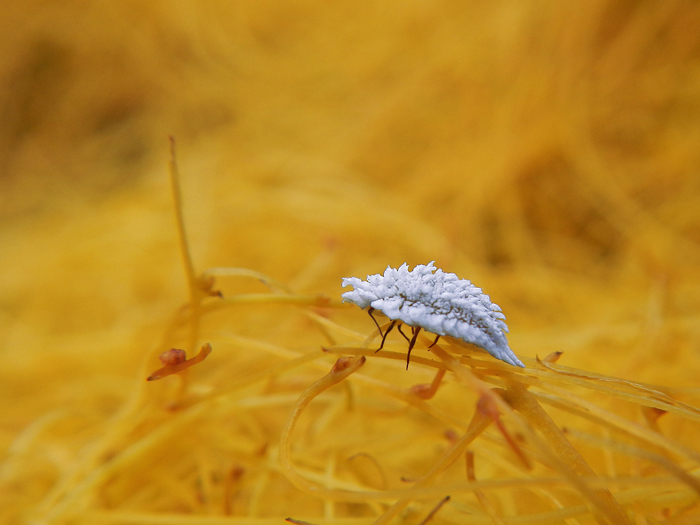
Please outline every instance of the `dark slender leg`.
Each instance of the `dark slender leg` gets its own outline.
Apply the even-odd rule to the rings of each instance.
[[[397,322],[397,320],[392,320],[391,324],[388,327],[382,338],[382,341],[380,346],[375,352],[375,353],[379,351],[383,348],[384,343],[387,336],[391,331],[393,329]]]
[[[406,340],[408,342],[410,342],[410,339],[405,335],[401,329],[401,325],[400,324],[397,328],[398,330],[401,334]]]
[[[374,308],[370,307],[369,306],[368,313],[374,322],[378,329],[381,336],[384,337],[384,334],[383,334],[380,326],[372,314],[374,310]]]
[[[409,344],[408,352],[407,357],[407,361],[406,370],[408,370],[408,366],[410,362],[410,356],[412,349],[414,346],[417,339],[417,337],[421,329],[421,327],[412,327],[413,332],[413,336]]]
[[[434,346],[436,344],[440,337],[440,335],[437,335],[436,339],[434,341],[428,348],[432,348],[432,346]]]

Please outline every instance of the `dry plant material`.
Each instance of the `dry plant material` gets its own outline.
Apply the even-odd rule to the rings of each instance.
[[[169,169],[171,188],[174,201],[175,216],[181,255],[184,267],[190,299],[188,305],[190,311],[190,328],[188,349],[194,350],[199,333],[199,327],[203,298],[210,295],[214,281],[209,277],[198,278],[195,272],[186,232],[182,201],[181,187],[176,152],[176,142],[174,137],[170,135],[169,140],[170,152]]]
[[[212,346],[208,343],[201,347],[200,352],[195,356],[187,360],[185,351],[183,350],[174,348],[162,353],[159,357],[165,366],[153,372],[147,379],[147,381],[154,381],[170,375],[175,374],[203,361],[212,351]]]
[[[160,354],[159,359],[163,365],[167,366],[171,366],[179,364],[186,361],[186,352],[181,349],[173,348]]]
[[[474,493],[482,508],[486,511],[493,521],[494,525],[504,525],[504,522],[502,521],[493,505],[483,491],[475,488]],[[471,482],[476,482],[474,458],[474,453],[468,449],[465,454],[466,468],[467,479]]]
[[[532,470],[531,464],[524,452],[515,439],[507,429],[500,418],[501,414],[495,402],[496,395],[483,395],[478,399],[476,410],[493,421],[496,426],[503,437],[508,446],[518,458],[526,470]],[[497,393],[495,390],[493,394]]]
[[[451,499],[449,495],[443,498],[418,525],[427,525],[435,516],[440,509]]]
[[[422,399],[428,400],[432,398],[436,393],[445,375],[446,371],[445,369],[438,369],[435,376],[433,380],[430,384],[422,384],[414,385],[410,391]]]
[[[285,519],[285,521],[293,524],[294,525],[317,525],[315,524],[307,521],[295,519],[290,517],[289,517]]]
[[[154,388],[143,381],[154,356],[145,356],[136,381],[119,383],[121,409],[114,409],[116,396],[110,393],[108,408],[80,405],[88,420],[66,408],[39,417],[12,443],[0,465],[0,498],[13,516],[8,522],[30,521],[35,524],[277,522],[291,514],[308,518],[289,522],[379,524],[427,521],[539,524],[700,523],[697,437],[700,418],[693,391],[653,386],[558,365],[558,351],[538,361],[510,356],[502,314],[474,287],[477,314],[468,320],[473,305],[455,309],[459,297],[417,293],[425,278],[460,287],[466,283],[429,265],[412,269],[402,265],[407,280],[394,290],[378,275],[388,290],[366,300],[356,294],[368,282],[357,280],[352,303],[390,315],[390,324],[378,331],[383,343],[394,326],[408,340],[414,366],[409,376],[396,363],[407,356],[387,349],[362,368],[363,358],[373,353],[361,344],[366,337],[339,322],[338,302],[313,291],[322,281],[307,283],[308,294],[294,294],[295,288],[252,269],[216,267],[198,276],[190,257],[182,214],[173,141],[171,164],[177,223],[190,298],[154,353],[180,345],[162,354],[163,368],[150,375],[154,380],[202,361],[209,349],[188,360],[205,340],[216,341],[223,362],[189,391],[180,411],[171,411],[159,396],[173,390]],[[632,188],[611,186],[607,169],[599,169],[587,135],[568,134],[561,179],[589,188],[602,213],[615,215],[616,229],[647,233],[649,222],[633,210],[640,203]],[[689,270],[669,264],[684,258],[654,242],[679,233],[653,227],[649,239],[617,236],[602,251],[620,255],[658,246],[641,261],[669,278],[669,304],[692,305],[679,282],[688,281]],[[494,212],[496,228],[485,234],[509,247],[500,258],[510,266],[526,296],[535,251],[549,262],[554,251],[542,244],[517,245],[528,225],[503,222],[497,207],[475,209],[469,220]],[[654,351],[665,355],[688,359],[679,341],[696,342],[696,315],[690,308],[679,317],[659,312],[650,317],[661,336],[647,339]],[[580,306],[573,271],[560,283],[551,266],[541,265],[535,274],[547,293],[541,307]],[[237,293],[223,298],[214,289],[214,276],[256,278],[272,293]],[[603,337],[580,349],[610,352],[604,364],[614,370],[638,358],[639,352],[627,356]],[[577,232],[591,224],[587,212],[581,221],[570,220],[551,240],[585,246]],[[566,260],[602,269],[612,260],[580,250]],[[540,203],[545,183],[519,195],[508,194],[528,208]],[[562,194],[551,190],[557,211],[577,203],[579,194]],[[290,259],[278,258],[286,270],[310,259],[305,245]],[[467,476],[456,465],[468,446],[479,459],[478,478],[467,452]],[[543,354],[559,346],[544,335],[529,333]],[[478,342],[501,362],[479,352],[464,352],[461,341]],[[620,50],[635,43],[644,31],[612,39]],[[271,193],[259,205],[268,213],[285,200]],[[375,466],[360,473],[348,458],[369,457]],[[566,339],[589,340],[581,327],[567,326]],[[381,216],[398,231],[403,220],[391,209]],[[663,327],[674,326],[677,348],[665,344]],[[430,508],[448,493],[452,498],[436,518]],[[99,391],[100,379],[87,384],[68,381],[85,392]],[[415,244],[428,242],[429,235],[407,228]],[[508,183],[523,166],[516,160],[507,171]],[[222,239],[245,251],[245,237]],[[401,306],[390,303],[402,294],[417,301]],[[333,345],[323,354],[318,347],[321,334]],[[631,206],[614,207],[615,195],[628,199]],[[546,226],[554,223],[544,210],[537,223]],[[275,241],[263,235],[253,239],[260,247]],[[604,316],[610,333],[618,331],[613,317]],[[341,270],[328,266],[324,274],[335,280]],[[464,187],[461,176],[443,191]],[[624,370],[644,371],[643,359]],[[656,374],[656,380],[670,385],[675,379]],[[342,357],[329,374],[330,356]],[[670,207],[649,218],[674,215]],[[455,224],[454,239],[463,233],[464,224]],[[638,267],[640,260],[631,257],[625,268]],[[432,347],[433,354],[423,354],[413,347]],[[357,207],[346,223],[356,225]],[[688,213],[685,232],[695,228]],[[415,480],[409,488],[399,482],[400,478]],[[348,239],[362,235],[348,227]],[[497,242],[486,250],[498,256]],[[573,358],[577,349],[562,345]],[[624,350],[636,348],[627,339]]]
[[[110,491],[115,479],[144,490],[176,487],[174,501],[167,500],[163,508],[184,508],[194,524],[204,514],[252,517],[281,494],[269,478],[282,474],[290,483],[283,494],[317,508],[318,499],[324,501],[324,518],[308,512],[308,521],[290,518],[290,523],[332,523],[349,517],[378,525],[390,525],[410,506],[420,508],[425,522],[478,520],[482,523],[507,523],[515,517],[522,523],[542,524],[571,522],[630,523],[635,515],[662,520],[696,517],[698,453],[661,434],[657,418],[663,414],[693,422],[700,421],[700,410],[673,397],[673,391],[559,366],[557,352],[541,360],[526,360],[528,368],[516,368],[482,354],[466,353],[452,338],[434,342],[418,330],[434,325],[415,326],[410,340],[430,348],[436,360],[416,354],[412,362],[434,375],[431,383],[401,389],[390,375],[403,355],[386,349],[365,369],[360,370],[372,351],[359,345],[366,337],[311,311],[315,306],[339,307],[322,294],[297,295],[290,287],[256,271],[238,268],[215,268],[190,281],[191,302],[180,311],[172,328],[182,340],[200,339],[199,318],[240,306],[301,309],[324,333],[357,341],[358,345],[329,347],[326,352],[292,350],[262,340],[229,334],[222,338],[252,353],[273,355],[277,360],[257,371],[212,384],[210,393],[190,394],[180,411],[151,411],[142,390],[115,418],[99,444],[67,473],[36,509],[37,524],[79,519],[88,496]],[[379,444],[376,450],[355,449],[343,459],[363,456],[372,459],[377,482],[362,482],[342,460],[336,470],[323,472],[324,455],[344,458],[349,440],[334,428],[333,414],[340,420],[356,418],[358,427],[380,425],[387,414],[414,423],[426,420],[440,437],[427,448],[399,424],[366,437]],[[642,475],[623,468],[601,476],[569,439],[577,438],[617,458],[622,456],[663,471],[666,476],[647,468]],[[327,421],[328,429],[320,440],[308,428],[304,434],[297,423],[312,401],[339,383],[346,387],[344,394],[329,392],[325,395],[352,398],[352,403],[338,402],[314,422]],[[332,369],[298,396],[294,393],[282,396],[248,388],[293,376],[292,386],[308,380],[310,368],[327,372],[329,354],[342,354]],[[160,507],[148,506],[141,512],[127,512],[116,506],[84,513],[84,522],[158,522]],[[214,275],[253,278],[268,286],[270,293],[233,295],[224,299],[212,292]],[[150,375],[149,381],[177,373],[205,359],[212,349],[207,343],[194,358],[187,359],[185,350],[170,349],[160,355],[164,366]],[[645,427],[600,406],[575,390],[635,404],[646,421]],[[411,472],[412,486],[395,488],[403,472],[399,466],[423,459],[439,446],[446,446],[419,471]],[[270,445],[256,418],[274,420],[288,415],[287,423],[273,430],[280,439],[278,449]],[[457,390],[460,398],[429,403],[444,380]],[[467,452],[467,479],[451,480],[449,468]],[[594,428],[616,430],[605,440],[575,428],[579,421],[593,423]],[[229,459],[222,468],[206,454],[229,441],[237,444],[224,452]],[[492,471],[476,478],[468,446]],[[246,421],[245,431],[222,428],[222,419],[238,420]],[[186,448],[158,463],[158,451],[176,449],[184,439]],[[384,398],[405,407],[407,411],[379,409]],[[239,452],[249,433],[258,435],[246,453]],[[502,331],[502,313],[492,308],[494,327]],[[138,464],[141,457],[155,463],[147,471]],[[543,404],[558,408],[557,419],[545,411]],[[354,507],[335,506],[336,501],[353,502]],[[464,509],[471,497],[481,504]],[[180,482],[182,472],[197,472]],[[130,488],[121,501],[130,504]],[[440,270],[425,267],[433,277]],[[391,322],[409,324],[405,317]]]
[[[413,336],[409,341],[407,366],[419,332],[423,329],[437,335],[433,345],[443,336],[450,336],[483,348],[494,357],[515,366],[525,367],[511,350],[504,332],[508,331],[504,315],[499,306],[491,302],[490,298],[469,281],[435,267],[432,260],[428,265],[417,265],[410,271],[406,262],[397,269],[388,267],[383,274],[368,275],[366,282],[353,276],[342,280],[343,287],[353,286],[354,290],[342,294],[343,301],[353,303],[363,309],[369,307],[368,311],[382,335],[381,350],[388,334],[399,322],[411,327]],[[372,315],[373,311],[380,311],[392,321],[383,333]]]

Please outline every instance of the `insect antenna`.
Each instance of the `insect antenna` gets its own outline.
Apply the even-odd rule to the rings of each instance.
[[[392,320],[391,324],[388,327],[383,335],[381,344],[379,348],[375,351],[375,353],[381,350],[382,349],[386,338],[389,333],[393,329],[397,322],[397,320]]]
[[[421,329],[421,327],[412,327],[413,332],[413,336],[409,344],[408,352],[407,357],[407,361],[406,370],[408,370],[408,368],[410,361],[410,356],[412,349],[414,346],[417,339],[417,337]]]

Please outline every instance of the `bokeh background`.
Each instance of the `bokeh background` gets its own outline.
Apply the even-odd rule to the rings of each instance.
[[[700,353],[700,7],[691,1],[477,2],[411,0],[376,2],[264,1],[26,2],[4,1],[0,22],[0,445],[6,519],[51,513],[46,498],[128,399],[145,368],[154,369],[169,321],[187,299],[168,179],[168,134],[177,137],[185,219],[196,269],[220,266],[252,268],[286,284],[295,292],[339,298],[341,277],[381,272],[385,267],[429,262],[481,285],[507,315],[515,353],[532,358],[563,350],[562,363],[585,370],[697,392]],[[271,365],[249,348],[214,344],[224,331],[308,352],[328,342],[298,310],[252,306],[214,323],[208,334],[216,352],[203,364],[234,374]],[[373,327],[362,311],[331,308],[329,318],[367,335]],[[225,296],[266,290],[253,280],[222,278],[216,284]],[[118,508],[122,499],[103,496],[76,508]],[[193,371],[193,383],[215,390],[221,377]],[[287,389],[296,394],[322,374],[316,370]],[[293,506],[290,499],[262,511],[282,515]],[[156,510],[196,512],[196,500],[185,511],[163,505]],[[231,515],[251,510],[241,503]],[[321,509],[308,505],[308,519]],[[278,494],[291,489],[279,480]],[[153,384],[165,398],[169,389]]]

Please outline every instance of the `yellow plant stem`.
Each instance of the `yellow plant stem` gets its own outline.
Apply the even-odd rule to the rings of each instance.
[[[629,523],[627,516],[611,494],[607,489],[594,490],[588,487],[579,477],[596,475],[568,441],[562,432],[545,412],[524,384],[517,380],[514,374],[505,378],[508,389],[505,393],[508,399],[503,399],[475,376],[455,358],[437,345],[432,350],[460,380],[476,391],[481,396],[492,401],[502,414],[510,414],[514,422],[539,450],[543,457],[551,459],[551,465],[573,484],[596,510],[596,518],[600,523],[621,524]],[[540,431],[545,438],[544,443],[529,425]],[[513,413],[513,409],[517,410],[527,421],[522,420]]]
[[[508,388],[503,394],[505,399],[511,406],[525,417],[544,437],[554,456],[559,460],[554,465],[581,493],[597,510],[596,518],[599,523],[609,523],[613,525],[630,523],[626,514],[609,490],[605,489],[592,489],[582,481],[581,477],[596,477],[595,473],[569,441],[561,430],[554,422],[531,393],[527,391],[527,387],[521,383],[511,380],[507,380]]]
[[[191,317],[190,332],[188,344],[188,351],[193,353],[196,348],[201,314],[201,300],[203,296],[199,281],[196,276],[186,233],[184,219],[179,174],[176,157],[176,149],[174,136],[169,136],[170,156],[169,169],[171,186],[174,202],[175,215],[181,254],[186,275],[189,293],[189,305],[191,309]]]
[[[415,489],[425,487],[457,460],[466,450],[469,445],[492,423],[492,419],[477,411],[474,416],[466,432],[443,456],[429,471],[413,484],[412,488]],[[389,508],[386,513],[376,520],[373,525],[386,525],[410,504],[413,498],[408,497],[400,499]]]
[[[339,383],[361,367],[367,359],[363,356],[352,358],[340,358],[333,367],[330,372],[303,392],[289,417],[280,437],[279,459],[282,470],[290,482],[298,488],[312,494],[322,495],[322,492],[335,492],[331,490],[326,490],[309,482],[296,472],[291,461],[291,443],[290,436],[300,415],[311,401],[326,390]]]

